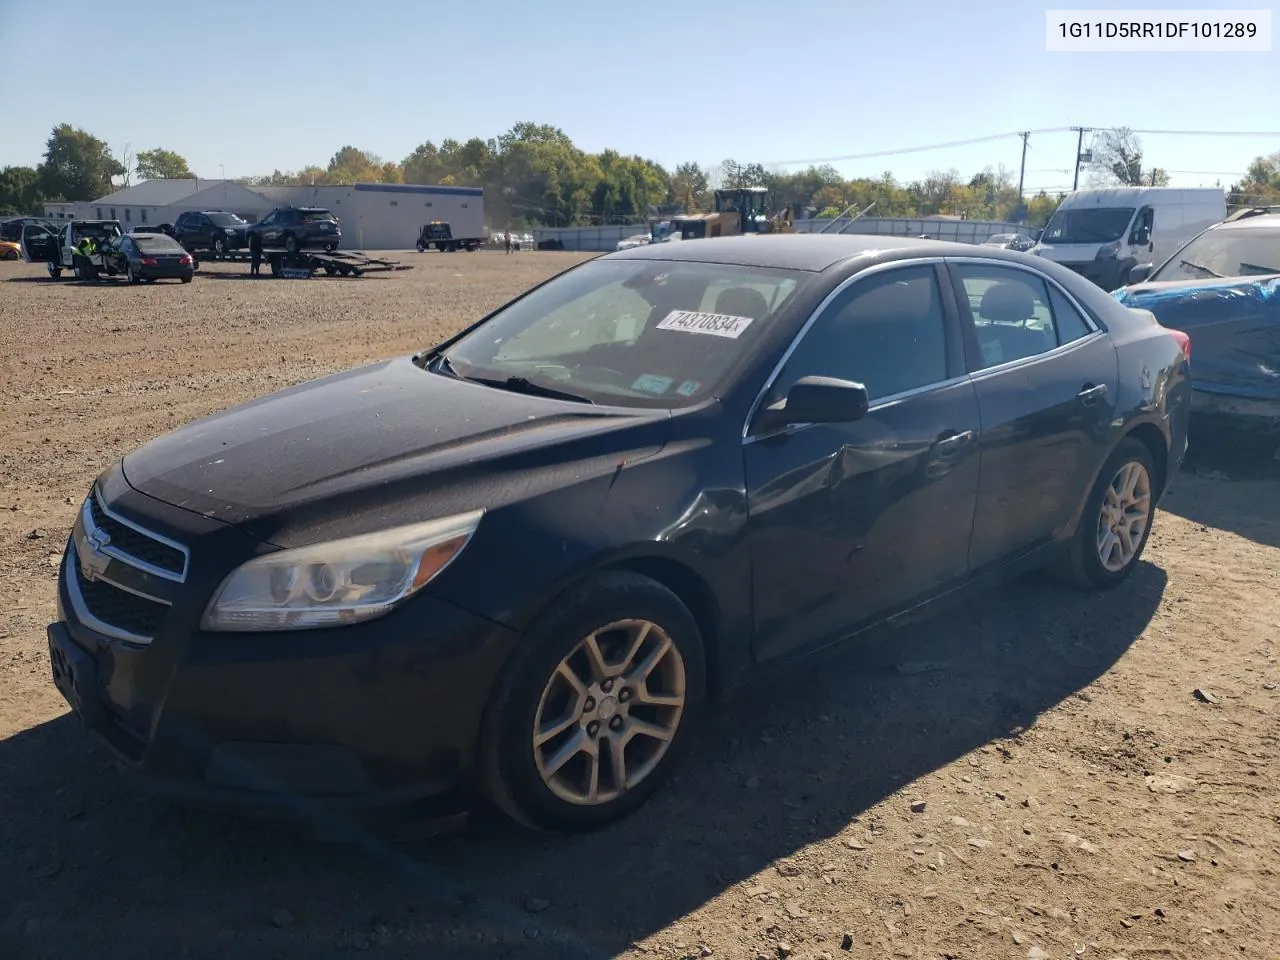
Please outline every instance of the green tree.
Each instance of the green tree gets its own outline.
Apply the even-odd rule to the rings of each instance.
[[[137,153],[135,171],[141,180],[156,179],[193,179],[197,176],[191,171],[185,158],[175,152],[162,148],[151,149]]]
[[[1257,157],[1250,165],[1243,180],[1231,186],[1229,199],[1232,206],[1280,205],[1280,151],[1270,155]]]
[[[670,181],[670,200],[679,205],[689,212],[701,211],[706,203],[709,186],[709,178],[707,172],[695,161],[678,164]]]
[[[126,168],[115,159],[106,143],[83,130],[67,124],[61,124],[53,128],[48,141],[43,163],[38,167],[40,189],[46,198],[70,201],[92,200],[112,192],[112,178],[126,174]]]
[[[6,166],[0,172],[0,215],[37,215],[42,213],[42,204],[43,198],[40,191],[38,174],[35,168],[19,166]]]

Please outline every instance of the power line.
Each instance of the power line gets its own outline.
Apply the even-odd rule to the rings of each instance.
[[[1122,127],[1083,127],[1073,126],[1035,129],[1028,131],[1013,131],[960,140],[855,154],[809,158],[768,161],[765,166],[791,166],[803,164],[821,164],[899,155],[937,150],[1021,137],[1025,133],[1032,135],[1072,132],[1097,132],[1119,131]],[[1251,137],[1280,137],[1280,131],[1146,130],[1130,129],[1132,133],[1145,135]]]
[[[1060,132],[1065,131],[1069,128],[1059,127],[1027,131],[1016,131],[960,140],[895,149],[827,157],[769,161],[766,165],[788,166],[792,165],[828,163],[897,155],[963,146],[1017,137],[1021,138],[1025,133],[1029,135]]]

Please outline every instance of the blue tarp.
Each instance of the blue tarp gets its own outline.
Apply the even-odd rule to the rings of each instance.
[[[1193,389],[1206,393],[1280,402],[1280,277],[1236,278],[1187,283],[1140,285],[1118,289],[1111,295],[1126,306],[1151,311],[1163,326],[1181,330],[1190,335],[1192,355],[1191,369]]]

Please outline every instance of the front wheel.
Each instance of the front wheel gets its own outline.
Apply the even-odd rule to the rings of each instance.
[[[227,245],[225,239],[220,237],[214,237],[212,244],[212,252],[215,259],[221,259],[226,255],[227,249]]]
[[[1114,588],[1130,575],[1140,559],[1151,530],[1158,491],[1155,468],[1149,449],[1138,440],[1129,437],[1122,440],[1105,463],[1091,491],[1063,565],[1067,578],[1082,588],[1100,590]]]
[[[62,273],[62,268],[55,266],[51,263],[47,264],[47,269],[51,279],[56,280],[60,280]]]
[[[524,637],[504,669],[486,713],[482,752],[484,791],[493,802],[518,822],[537,830],[574,832],[594,829],[624,817],[642,805],[668,775],[701,703],[705,682],[704,652],[697,622],[677,596],[658,582],[634,573],[618,571],[599,575],[568,592]]]
[[[296,255],[300,249],[298,240],[294,235],[289,234],[284,237],[284,247],[287,253],[291,255]]]
[[[419,240],[416,245],[417,252],[421,254],[425,252],[427,248],[425,244],[420,240]]]

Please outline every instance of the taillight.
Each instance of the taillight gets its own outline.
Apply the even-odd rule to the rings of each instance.
[[[193,263],[193,258],[189,255],[185,255],[179,260],[180,265],[189,265]]]
[[[149,257],[142,257],[141,260],[142,265],[149,266],[157,266],[157,260],[153,258]]]
[[[1189,365],[1191,357],[1191,343],[1189,335],[1182,331],[1169,329],[1169,333],[1179,345],[1186,361]]]

